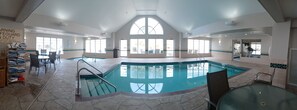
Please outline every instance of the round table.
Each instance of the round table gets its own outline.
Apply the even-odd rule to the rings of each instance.
[[[253,84],[255,85],[250,85],[241,87],[230,91],[223,96],[222,96],[217,105],[217,110],[297,110],[297,95],[287,91],[281,88],[272,86],[271,85],[257,84]]]
[[[38,59],[42,60],[46,60],[49,59],[49,56],[40,56],[39,54]]]

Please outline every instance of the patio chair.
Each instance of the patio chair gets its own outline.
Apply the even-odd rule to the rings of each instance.
[[[207,73],[207,88],[208,86],[209,99],[206,98],[205,100],[208,102],[208,109],[211,110],[215,110],[218,102],[221,97],[230,90],[229,84],[228,81],[227,73],[227,69],[224,69],[224,70],[211,73]]]
[[[287,67],[287,65],[283,64],[270,63],[270,67],[273,68],[273,69],[272,73],[258,72],[256,75],[256,77],[253,83],[261,83],[265,84],[272,85],[273,80],[275,73],[275,71],[277,68],[282,69],[286,69]]]
[[[45,70],[45,74],[47,70],[46,67],[47,66],[43,63],[39,62],[38,57],[38,55],[30,54],[30,65],[29,74],[31,71],[32,67],[35,67],[35,69],[38,69],[38,74],[39,76],[39,71],[40,67],[43,67],[44,65]]]
[[[59,50],[56,56],[56,58],[60,63],[61,51]]]
[[[39,51],[36,50],[35,53],[38,57],[39,54]]]
[[[41,55],[45,55],[46,57],[47,53],[47,50],[45,49],[41,49],[40,52]]]
[[[56,53],[57,52],[49,52],[49,61],[48,62],[50,65],[51,68],[51,64],[54,64],[54,69],[57,69],[55,67]]]

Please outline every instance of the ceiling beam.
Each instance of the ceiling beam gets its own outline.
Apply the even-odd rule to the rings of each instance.
[[[24,3],[23,7],[22,8],[18,14],[15,20],[16,22],[20,22],[21,23],[25,21],[33,12],[36,8],[40,6],[44,1],[45,0],[26,0]]]
[[[4,19],[12,21],[14,21],[14,17],[1,16],[0,14],[0,19]]]
[[[285,19],[283,15],[282,10],[281,8],[278,0],[258,0],[265,9],[270,15],[274,20],[274,21],[278,23],[279,22],[285,22]]]

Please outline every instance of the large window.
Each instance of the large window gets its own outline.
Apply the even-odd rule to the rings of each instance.
[[[152,35],[157,34],[159,34],[163,35],[163,29],[160,23],[156,20],[152,18],[148,18],[148,34]]]
[[[163,29],[160,23],[156,20],[152,18],[141,18],[139,19],[135,22],[134,23],[131,28],[130,31],[130,35],[143,35],[147,34],[152,35],[162,35],[164,34]],[[146,24],[147,22],[147,26]]]
[[[60,50],[61,54],[63,54],[63,42],[62,38],[58,38],[44,37],[36,37],[36,50],[40,51],[42,49],[46,49],[48,53],[49,52],[57,52],[57,54]]]
[[[159,54],[163,53],[163,39],[148,39],[148,43],[149,47],[148,45],[149,49],[148,47],[148,53],[151,54]]]
[[[146,22],[145,18],[141,18],[135,22],[132,26],[130,30],[130,34],[133,35],[141,35],[145,34],[146,31],[145,20]]]
[[[210,48],[210,44],[209,40],[205,40],[193,39],[188,39],[188,53],[190,54],[205,53],[209,53]]]
[[[259,42],[251,42],[251,48],[255,50],[251,53],[254,55],[261,55],[261,43]]]
[[[86,50],[86,52],[91,53],[106,53],[106,39],[99,39],[95,40],[86,40],[85,46]]]
[[[130,53],[133,54],[145,54],[145,39],[130,39]]]

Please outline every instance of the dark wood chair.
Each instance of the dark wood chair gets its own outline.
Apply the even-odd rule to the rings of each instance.
[[[38,74],[39,76],[39,71],[40,67],[43,67],[44,65],[45,71],[46,74],[47,69],[45,64],[40,62],[39,63],[38,55],[30,54],[30,65],[29,74],[31,71],[32,67],[35,67],[35,69],[38,69]]]
[[[272,85],[273,80],[275,73],[275,71],[277,68],[282,69],[286,69],[287,67],[287,65],[283,64],[270,63],[270,67],[274,69],[273,70],[271,73],[259,72],[256,74],[256,77],[253,83],[261,83],[265,84]]]
[[[41,55],[46,56],[47,54],[47,50],[45,49],[41,49],[40,52]]]
[[[38,57],[39,54],[39,51],[36,50],[35,53]]]
[[[227,73],[227,69],[224,69],[224,70],[211,73],[207,73],[207,84],[209,96],[209,99],[206,98],[206,100],[208,103],[208,109],[211,110],[215,110],[218,102],[221,97],[230,90],[229,84],[228,81]]]
[[[49,61],[48,62],[50,65],[51,68],[51,64],[54,64],[54,69],[56,69],[55,66],[56,56],[56,52],[49,52]]]

